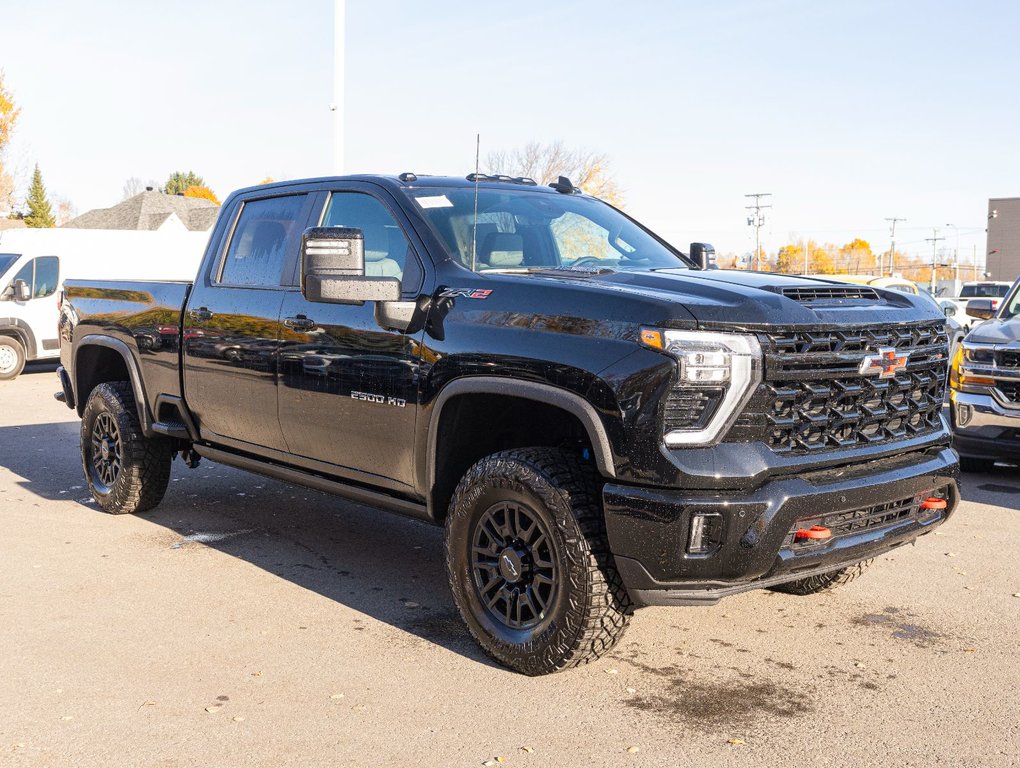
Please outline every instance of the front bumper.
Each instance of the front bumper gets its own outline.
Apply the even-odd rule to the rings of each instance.
[[[933,530],[952,513],[958,502],[958,457],[951,448],[934,449],[774,480],[749,493],[703,492],[606,485],[603,494],[609,543],[625,585],[636,605],[678,605],[711,604],[730,594],[773,585],[844,567],[876,556]],[[712,550],[704,554],[688,554],[693,516],[706,514],[712,521]],[[841,521],[829,540],[794,543],[793,530],[822,518]],[[942,495],[947,502],[944,510],[921,509],[921,502],[932,495]]]
[[[951,397],[951,411],[955,446],[961,454],[969,457],[1020,461],[1020,407],[1008,407],[1003,405],[991,394],[980,394],[964,393],[954,390]]]

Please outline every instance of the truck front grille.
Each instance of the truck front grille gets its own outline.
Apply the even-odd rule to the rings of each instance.
[[[757,422],[765,442],[777,453],[807,454],[889,442],[920,436],[940,430],[948,361],[948,344],[943,322],[900,326],[816,331],[791,330],[762,334],[761,339],[765,355],[765,380],[751,406],[759,408],[759,418],[742,419],[744,425]],[[889,378],[861,372],[863,359],[890,349],[907,358],[906,365]]]
[[[1007,349],[997,352],[997,358],[996,362],[999,367],[1014,369],[1020,368],[1020,350],[1014,349]]]
[[[1020,403],[1020,381],[1008,380],[998,380],[995,387],[1002,393],[1005,398],[1014,403]]]

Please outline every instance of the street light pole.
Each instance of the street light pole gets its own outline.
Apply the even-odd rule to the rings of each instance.
[[[344,143],[345,143],[344,129],[345,69],[345,20],[346,0],[334,0],[334,67],[333,100],[331,107],[333,113],[334,173],[341,176],[345,171]]]

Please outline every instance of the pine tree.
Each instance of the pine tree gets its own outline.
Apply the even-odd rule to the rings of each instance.
[[[26,202],[28,211],[24,221],[27,227],[44,228],[51,228],[55,226],[55,219],[52,212],[51,205],[47,197],[38,163],[35,167],[28,197]]]
[[[184,194],[187,189],[192,186],[199,187],[206,186],[203,178],[190,171],[184,172],[176,171],[170,174],[167,181],[164,186],[162,191],[169,195]]]

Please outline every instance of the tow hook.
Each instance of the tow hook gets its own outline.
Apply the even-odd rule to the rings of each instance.
[[[189,447],[181,451],[181,457],[190,470],[198,467],[200,462],[201,458],[193,449]]]
[[[819,525],[815,525],[810,528],[804,529],[798,529],[795,534],[795,541],[806,540],[823,540],[831,538],[832,534],[829,528]]]

